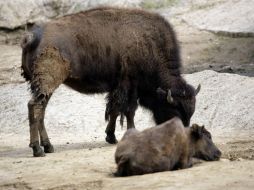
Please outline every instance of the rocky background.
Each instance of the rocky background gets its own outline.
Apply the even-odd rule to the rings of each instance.
[[[104,0],[0,0],[0,133],[0,189],[83,189],[196,189],[254,189],[254,184],[254,92],[254,1],[248,0]],[[46,22],[54,18],[88,9],[100,5],[106,5],[122,7],[134,7],[156,12],[167,18],[176,30],[182,50],[183,70],[185,79],[196,87],[200,83],[202,87],[197,99],[197,108],[191,122],[203,124],[212,132],[215,143],[219,146],[223,153],[221,161],[217,162],[199,162],[192,168],[180,171],[166,172],[128,178],[114,178],[111,174],[115,171],[114,156],[115,146],[106,144],[104,140],[105,136],[104,132],[106,124],[104,120],[105,100],[105,94],[88,96],[73,91],[61,85],[52,98],[47,109],[45,123],[52,142],[55,146],[57,153],[49,154],[43,158],[33,158],[29,145],[29,128],[27,114],[27,103],[30,98],[28,86],[20,75],[21,53],[19,42],[24,32],[25,26],[29,27],[35,23]],[[150,113],[139,107],[135,119],[137,129],[141,130],[154,125]],[[119,140],[125,131],[118,124],[116,134]]]

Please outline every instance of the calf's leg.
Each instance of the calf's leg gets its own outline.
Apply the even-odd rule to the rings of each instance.
[[[135,112],[137,108],[138,104],[137,103],[137,90],[135,85],[131,85],[133,86],[133,88],[129,90],[129,94],[128,103],[127,111],[125,113],[127,120],[127,129],[134,128],[135,128],[134,120]]]
[[[111,144],[116,144],[118,142],[115,136],[115,132],[116,120],[118,116],[118,113],[111,113],[109,116],[109,121],[105,131],[106,133],[106,141]]]
[[[126,106],[128,99],[127,89],[122,86],[120,86],[118,87],[108,94],[107,99],[108,102],[107,102],[105,114],[105,120],[109,121],[105,131],[107,136],[106,137],[106,141],[111,144],[113,144],[117,143],[117,140],[114,133],[115,133],[115,130],[116,120],[119,114],[122,114],[124,109],[126,109],[127,105]]]
[[[188,145],[183,145],[182,148],[182,153],[179,160],[178,167],[177,169],[181,169],[190,168],[192,165],[192,160],[190,156],[189,147]]]
[[[134,121],[135,112],[137,108],[137,91],[134,85],[132,85],[134,89],[130,89],[129,85],[123,84],[120,86],[112,92],[109,93],[107,97],[108,102],[106,107],[105,118],[106,120],[110,120],[105,131],[107,135],[106,137],[106,141],[111,144],[113,144],[117,143],[117,140],[114,133],[115,133],[116,120],[119,115],[121,115],[121,119],[120,123],[122,124],[123,118],[122,120],[123,115],[125,115],[127,119],[127,129],[131,128],[135,128]]]

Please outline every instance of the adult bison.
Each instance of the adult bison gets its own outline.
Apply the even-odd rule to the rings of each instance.
[[[31,84],[32,99],[28,102],[30,133],[30,145],[33,149],[33,156],[41,156],[54,151],[53,147],[50,142],[44,124],[44,117],[47,104],[54,90],[63,83],[80,92],[90,94],[108,92],[108,102],[105,116],[109,121],[106,130],[106,140],[111,143],[115,143],[116,139],[114,134],[116,118],[119,114],[127,116],[127,128],[135,127],[133,121],[138,99],[141,105],[151,110],[157,124],[161,123],[175,116],[180,117],[186,127],[195,109],[195,96],[198,92],[192,86],[188,85],[180,75],[180,61],[179,50],[174,32],[169,23],[158,14],[150,13],[140,10],[136,10],[104,7],[86,11],[56,19],[44,25],[36,26],[25,35],[21,44],[22,48],[22,63],[23,75]],[[40,145],[44,147],[44,152],[41,148]]]

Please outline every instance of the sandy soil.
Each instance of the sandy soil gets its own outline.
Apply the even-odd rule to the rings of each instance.
[[[8,146],[8,138],[4,138],[7,146],[0,145],[1,154],[0,161],[0,189],[20,189],[24,190],[31,189],[121,189],[193,189],[238,189],[253,189],[254,185],[254,176],[253,172],[254,168],[253,153],[254,144],[253,140],[233,140],[223,144],[219,144],[223,153],[224,158],[217,162],[198,162],[193,168],[170,172],[165,172],[140,176],[121,178],[115,178],[112,174],[115,170],[115,166],[113,157],[116,146],[109,145],[100,140],[85,142],[83,139],[75,143],[65,143],[55,145],[56,153],[50,154],[42,158],[35,158],[31,157],[31,152],[24,142],[20,141],[19,145],[15,146]],[[72,138],[78,141],[73,132]],[[67,134],[63,134],[60,138],[65,138]]]

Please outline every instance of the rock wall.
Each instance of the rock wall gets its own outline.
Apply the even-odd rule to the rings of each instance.
[[[230,0],[223,3],[211,4],[208,7],[207,5],[203,7],[201,6],[199,10],[193,11],[187,14],[183,15],[183,20],[187,22],[187,23],[200,29],[210,31],[219,34],[226,35],[234,37],[254,37],[254,10],[253,12],[254,6],[254,1],[246,0]]]
[[[92,7],[101,6],[135,7],[144,8],[152,8],[169,7],[173,5],[173,7],[162,10],[158,10],[159,13],[165,16],[169,15],[179,17],[187,23],[200,29],[235,37],[247,37],[254,36],[254,25],[252,21],[254,20],[254,12],[253,14],[254,1],[244,0],[233,0],[229,1],[221,0],[210,0],[212,1],[196,0],[189,1],[181,0],[8,0],[10,1],[0,0],[0,28],[12,30],[23,26],[27,23],[44,22],[56,17],[78,12]]]
[[[0,28],[13,29],[17,28],[26,24],[26,23],[43,22],[47,21],[52,18],[78,12],[82,10],[86,10],[86,9],[100,5],[105,5],[127,7],[138,7],[141,1],[142,0],[7,0],[9,1],[4,0],[0,0]]]

